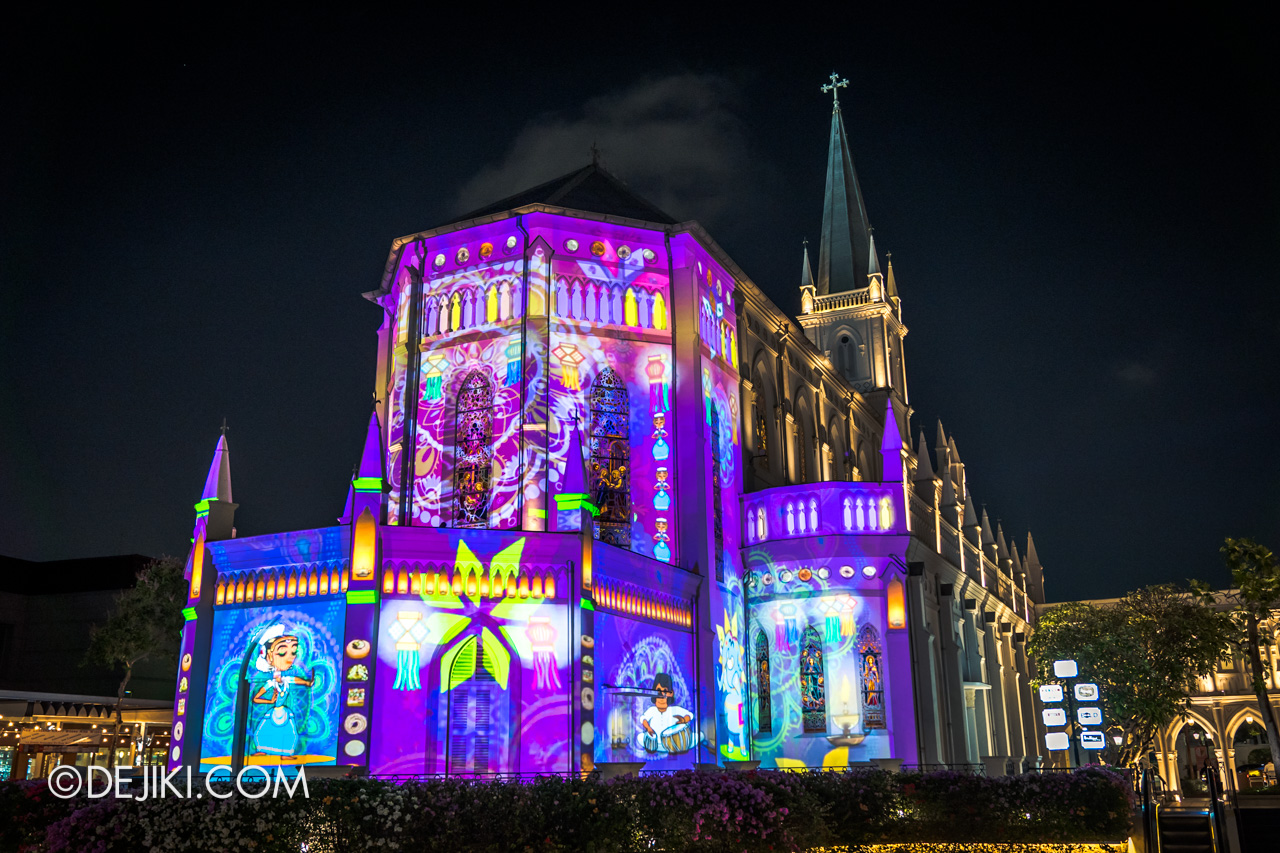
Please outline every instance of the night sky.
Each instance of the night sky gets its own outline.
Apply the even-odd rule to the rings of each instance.
[[[819,234],[831,98],[818,90],[833,69],[850,80],[841,103],[878,248],[892,252],[904,313],[913,431],[933,439],[937,417],[956,440],[975,497],[1020,545],[1034,532],[1050,600],[1113,596],[1157,580],[1226,580],[1217,549],[1224,536],[1251,536],[1280,549],[1280,357],[1277,72],[1266,26],[1241,8],[1218,2],[1200,18],[1173,19],[1165,8],[1140,21],[1039,6],[1036,18],[912,8],[898,20],[845,3],[848,13],[736,14],[707,22],[551,8],[525,18],[492,5],[477,19],[361,15],[305,19],[265,12],[249,21],[102,18],[10,21],[2,38],[0,165],[0,554],[42,560],[133,552],[186,554],[193,509],[225,416],[241,536],[329,524],[339,515],[370,407],[379,311],[359,295],[378,286],[391,240],[588,163],[594,141],[607,168],[675,217],[697,219],[781,308],[797,311],[802,239]]]

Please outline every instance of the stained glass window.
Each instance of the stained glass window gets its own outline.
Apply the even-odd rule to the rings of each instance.
[[[863,626],[859,633],[857,647],[860,658],[860,678],[862,685],[862,699],[865,729],[882,729],[886,727],[882,668],[882,647],[878,632],[874,626],[868,624]]]
[[[821,635],[812,625],[806,627],[803,633],[800,660],[800,685],[803,726],[804,732],[809,733],[823,732],[827,731],[824,666]]]
[[[758,691],[757,714],[758,731],[762,733],[772,733],[772,712],[770,674],[770,662],[768,642],[765,635],[762,633],[757,636],[756,647],[756,670]]]
[[[593,521],[597,540],[630,549],[630,523],[629,406],[626,385],[614,369],[606,367],[592,383],[590,398],[590,441],[592,490],[599,513]]]
[[[754,398],[753,406],[755,417],[756,443],[756,457],[763,457],[768,453],[767,430],[764,409],[764,403],[762,398],[758,393]]]
[[[455,526],[467,528],[487,527],[493,459],[492,414],[494,403],[494,386],[480,370],[473,370],[465,377],[458,395],[456,422],[455,461],[455,487],[456,503]]]

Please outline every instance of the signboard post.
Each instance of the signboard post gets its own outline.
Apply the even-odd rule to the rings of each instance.
[[[1046,748],[1052,751],[1070,751],[1074,768],[1082,765],[1080,750],[1103,750],[1106,745],[1105,733],[1099,730],[1103,722],[1100,691],[1096,683],[1076,681],[1080,673],[1075,660],[1058,660],[1053,665],[1054,676],[1062,683],[1040,685],[1039,692],[1041,702],[1046,706],[1042,711],[1042,719],[1046,728],[1063,727],[1058,731],[1049,731],[1045,737]],[[1072,728],[1077,736],[1072,738]],[[1059,706],[1065,701],[1066,708]]]

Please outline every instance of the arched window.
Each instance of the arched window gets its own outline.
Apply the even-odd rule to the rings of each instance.
[[[866,623],[859,632],[857,649],[860,659],[860,678],[862,686],[862,697],[864,729],[882,729],[886,727],[885,717],[882,660],[882,647],[878,632],[874,626]]]
[[[599,513],[594,520],[595,536],[598,540],[624,548],[630,549],[629,436],[628,432],[629,406],[626,387],[618,373],[613,368],[605,367],[592,384],[590,399],[590,441],[592,490]]]
[[[757,509],[756,514],[756,523],[757,541],[764,541],[767,537],[767,526],[765,513],[763,509]]]
[[[795,532],[794,505],[789,502],[786,506],[786,525],[788,535],[793,535]]]
[[[855,349],[856,345],[848,331],[842,331],[837,339],[835,348],[836,354],[835,360],[837,369],[845,376],[850,379],[856,378],[856,360]]]
[[[769,646],[765,635],[762,631],[757,637],[755,653],[756,661],[757,695],[757,730],[761,733],[772,733],[772,714]]]
[[[851,532],[853,528],[853,503],[851,498],[847,496],[843,499],[843,521],[845,532]]]
[[[809,510],[810,530],[816,534],[818,527],[818,507],[816,499],[811,498],[809,502]]]
[[[487,528],[493,463],[492,412],[494,401],[494,388],[489,379],[479,370],[473,370],[464,379],[458,395],[455,441],[455,487],[456,501],[455,526],[467,528]]]
[[[755,432],[755,446],[757,459],[766,459],[768,451],[767,425],[765,417],[765,404],[762,396],[757,392],[753,397],[753,409]]]
[[[803,631],[800,659],[800,685],[803,731],[807,733],[825,732],[827,728],[824,665],[821,636],[811,624]]]

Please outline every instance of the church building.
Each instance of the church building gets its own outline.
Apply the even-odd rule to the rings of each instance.
[[[696,222],[677,222],[595,164],[393,243],[381,283],[365,297],[382,308],[375,407],[343,515],[334,526],[237,538],[227,444],[221,438],[196,513],[170,754],[170,766],[352,765],[374,774],[514,774],[757,761],[764,767],[827,767],[879,760],[916,764],[1035,763],[1041,755],[1024,648],[1036,602],[1043,602],[1042,570],[1029,535],[1025,557],[976,509],[954,436],[912,442],[904,353],[903,305],[892,266],[877,251],[850,152],[833,75],[834,101],[817,272],[803,252],[799,322],[781,311]]]

